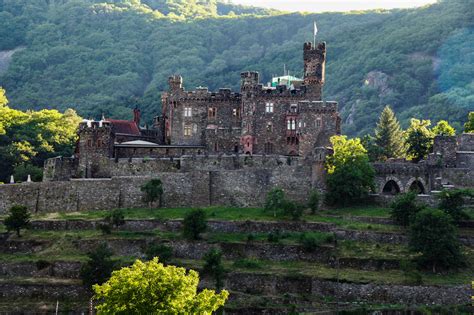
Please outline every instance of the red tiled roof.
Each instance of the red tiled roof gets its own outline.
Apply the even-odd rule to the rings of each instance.
[[[117,133],[127,134],[134,135],[140,135],[140,133],[139,129],[137,125],[134,121],[123,120],[119,120],[107,119],[106,121],[110,122],[112,125],[114,132]]]

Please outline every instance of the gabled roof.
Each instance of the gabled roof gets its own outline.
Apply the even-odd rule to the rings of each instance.
[[[117,133],[135,135],[140,135],[140,131],[137,125],[134,121],[123,120],[119,120],[107,119],[106,121],[110,122],[112,125],[114,132]]]

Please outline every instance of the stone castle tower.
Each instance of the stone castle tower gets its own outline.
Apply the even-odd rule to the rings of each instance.
[[[324,84],[325,76],[326,47],[326,42],[318,43],[315,48],[312,43],[309,42],[304,44],[304,51],[303,55],[304,63],[304,84],[305,84],[307,93],[313,97],[318,100],[322,100],[322,88]]]

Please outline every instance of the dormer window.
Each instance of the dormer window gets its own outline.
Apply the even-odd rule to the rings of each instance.
[[[274,104],[269,102],[266,103],[265,112],[268,113],[273,113],[274,109]]]
[[[298,109],[298,105],[296,104],[292,104],[290,107],[290,111],[293,113],[297,113]]]

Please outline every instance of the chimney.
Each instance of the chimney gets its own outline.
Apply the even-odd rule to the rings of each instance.
[[[137,108],[136,107],[133,111],[134,119],[133,117],[133,121],[137,124],[138,127],[140,125],[141,111]]]

